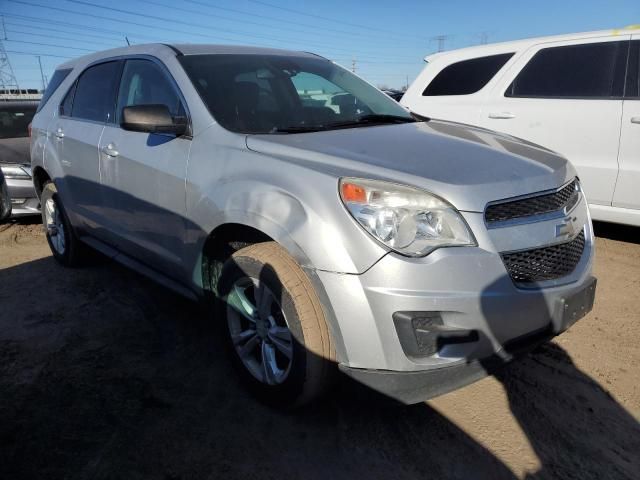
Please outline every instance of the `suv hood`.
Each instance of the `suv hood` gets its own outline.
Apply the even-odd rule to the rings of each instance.
[[[575,171],[566,159],[542,147],[505,135],[488,130],[450,122],[432,120],[427,122],[375,126],[296,134],[248,135],[247,146],[250,150],[304,164],[318,171],[336,175],[387,180],[422,188],[445,199],[461,211],[482,212],[488,202],[557,188],[575,176]]]

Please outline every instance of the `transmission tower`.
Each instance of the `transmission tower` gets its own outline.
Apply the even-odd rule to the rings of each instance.
[[[2,40],[0,40],[0,89],[7,90],[12,89],[19,90],[19,86],[12,67],[5,49],[3,40],[6,40],[7,38],[4,22],[4,17],[2,17]]]
[[[453,37],[450,35],[438,35],[430,38],[430,42],[437,42],[437,52],[441,52],[445,50],[445,42],[446,42]]]

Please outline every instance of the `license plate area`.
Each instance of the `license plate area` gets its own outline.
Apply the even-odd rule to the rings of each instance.
[[[592,310],[594,303],[597,280],[593,277],[590,282],[582,289],[566,297],[559,299],[556,306],[556,314],[554,317],[557,331],[564,331],[570,327]]]

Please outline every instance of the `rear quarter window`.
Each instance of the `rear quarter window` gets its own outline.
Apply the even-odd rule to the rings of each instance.
[[[38,113],[42,109],[49,99],[58,88],[71,71],[73,69],[60,69],[55,71],[50,81],[49,82],[37,109]]]
[[[501,54],[465,60],[450,65],[446,67],[436,75],[423,92],[422,96],[469,95],[477,92],[485,86],[506,63],[513,55],[513,53]]]
[[[504,94],[508,97],[545,98],[601,98],[622,97],[629,44],[629,40],[593,43],[544,48],[538,51],[524,67]]]

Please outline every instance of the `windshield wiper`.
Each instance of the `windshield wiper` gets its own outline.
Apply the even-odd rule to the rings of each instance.
[[[416,122],[416,119],[410,116],[391,115],[381,114],[369,114],[346,121],[329,123],[326,127],[331,128],[335,128],[373,124],[392,124],[411,123]]]
[[[323,125],[311,125],[307,126],[298,126],[280,127],[272,129],[269,133],[304,133],[321,131],[327,129],[327,127]]]

